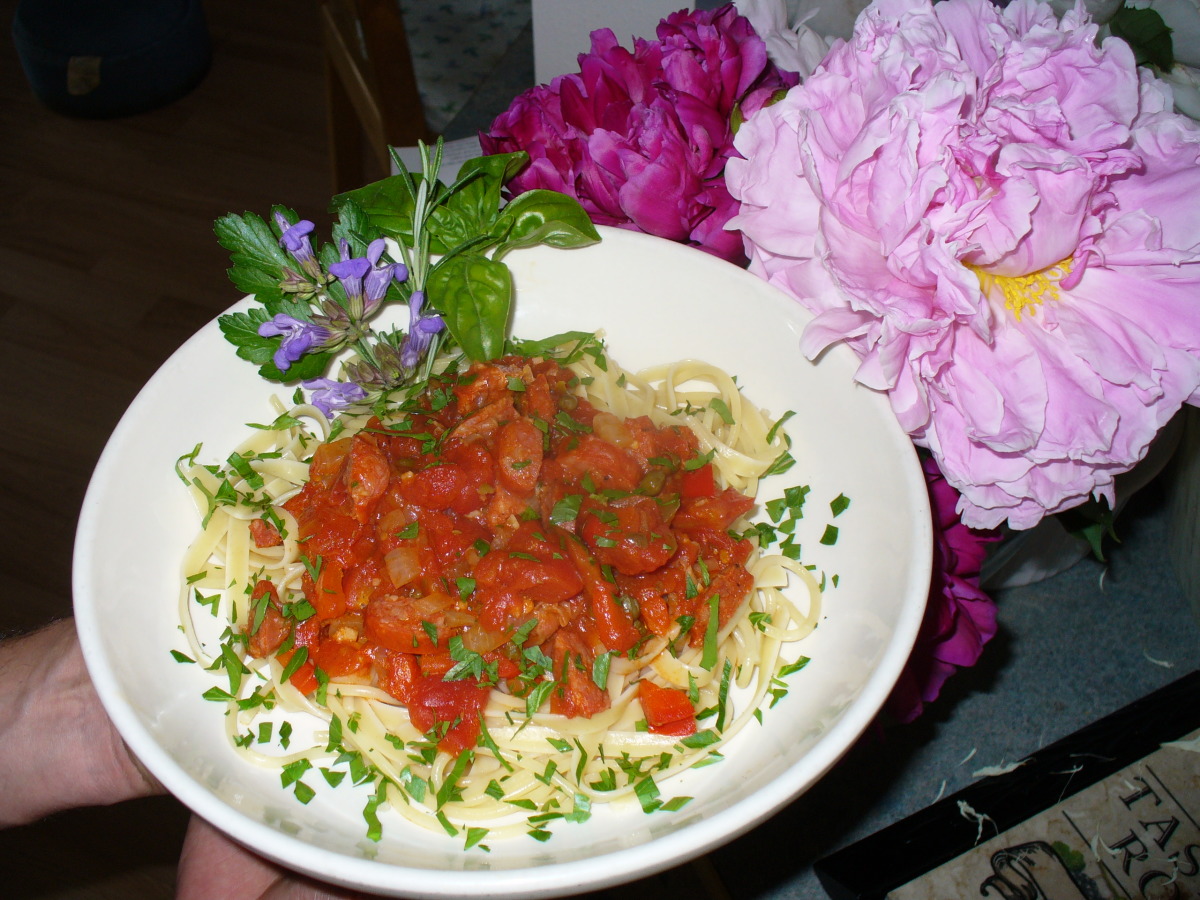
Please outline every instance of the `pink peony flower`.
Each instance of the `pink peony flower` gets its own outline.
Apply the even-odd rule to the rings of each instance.
[[[741,238],[723,229],[737,207],[722,179],[727,158],[733,153],[731,118],[736,107],[746,114],[757,110],[774,92],[797,84],[797,75],[781,71],[768,61],[766,46],[730,4],[718,10],[674,13],[658,25],[656,41],[636,39],[632,52],[620,46],[610,29],[593,31],[591,53],[580,55],[580,73],[561,76],[520,95],[479,139],[485,154],[525,150],[532,161],[507,186],[514,195],[539,187],[576,197],[596,223],[638,230],[697,246],[722,258],[744,262]]]
[[[963,525],[956,511],[958,495],[941,474],[935,462],[924,456],[923,463],[934,520],[934,556],[929,601],[913,652],[888,701],[888,710],[903,723],[911,722],[922,713],[925,704],[934,702],[947,679],[959,669],[975,665],[985,645],[996,634],[996,604],[979,588],[979,578],[988,543],[998,539],[996,532],[977,532]]]
[[[742,208],[729,227],[742,230],[753,271],[790,293],[816,314],[801,343],[810,358],[832,343],[845,340],[862,358],[857,380],[889,394],[894,411],[917,443],[932,450],[944,475],[962,495],[958,505],[966,525],[988,529],[1005,521],[1020,530],[1096,495],[1113,504],[1113,477],[1138,463],[1155,434],[1185,402],[1200,403],[1200,203],[1200,127],[1171,111],[1170,89],[1136,67],[1128,45],[1114,38],[1096,45],[1097,29],[1077,10],[1058,20],[1047,6],[1019,0],[1000,12],[985,0],[878,0],[860,16],[852,40],[834,47],[822,67],[780,101],[757,114],[740,129],[726,179]]]

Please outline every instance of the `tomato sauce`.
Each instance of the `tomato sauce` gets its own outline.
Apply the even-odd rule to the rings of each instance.
[[[474,746],[480,733],[479,717],[493,686],[523,697],[551,679],[550,710],[568,716],[591,716],[609,707],[609,696],[594,673],[603,654],[635,651],[646,639],[689,627],[677,640],[702,644],[714,595],[721,625],[737,611],[754,584],[744,565],[751,546],[727,531],[753,504],[752,498],[718,487],[691,431],[684,426],[656,427],[646,417],[622,420],[577,397],[573,373],[551,360],[508,357],[433,381],[423,394],[386,422],[373,418],[361,432],[319,445],[311,461],[309,482],[283,505],[295,518],[307,564],[302,589],[313,613],[299,624],[283,618],[279,596],[269,583],[254,592],[270,601],[247,645],[254,655],[307,653],[291,679],[303,691],[316,689],[317,674],[370,681],[407,706],[413,722],[452,754]],[[650,730],[675,735],[696,730],[686,693],[643,684],[641,695]],[[273,528],[255,526],[253,537],[264,545],[280,538]]]

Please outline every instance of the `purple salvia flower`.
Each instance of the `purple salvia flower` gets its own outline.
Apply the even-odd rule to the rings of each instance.
[[[313,221],[301,220],[292,225],[278,210],[274,215],[276,223],[282,233],[279,242],[280,246],[287,250],[300,266],[304,273],[314,279],[320,277],[320,268],[312,248],[309,237],[315,227]]]
[[[413,292],[409,301],[411,318],[409,331],[401,347],[401,363],[405,368],[414,369],[418,364],[432,342],[433,336],[446,326],[441,316],[435,314],[427,316],[422,314],[425,298],[424,292],[419,290]]]
[[[283,340],[272,358],[276,366],[281,372],[286,372],[290,365],[313,348],[324,344],[330,337],[329,330],[321,326],[281,313],[275,315],[271,320],[259,326],[258,335],[265,337],[282,336]]]
[[[327,378],[320,378],[303,382],[303,387],[312,392],[311,401],[326,417],[331,417],[334,413],[366,398],[367,392],[356,383],[337,381]]]
[[[379,263],[387,243],[382,237],[370,242],[365,257],[351,257],[348,241],[343,240],[340,245],[341,261],[330,266],[329,271],[340,280],[346,293],[349,314],[352,321],[357,322],[370,315],[380,304],[392,280],[403,281],[408,277],[407,267],[398,263]]]

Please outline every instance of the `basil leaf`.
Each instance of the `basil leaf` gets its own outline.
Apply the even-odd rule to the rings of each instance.
[[[501,191],[504,183],[526,164],[528,156],[523,152],[473,158],[464,163],[455,182],[439,205],[432,211],[428,224],[433,252],[446,252],[490,233],[502,204]]]
[[[461,254],[441,260],[430,273],[427,284],[427,295],[442,313],[449,332],[472,360],[481,361],[497,357],[503,353],[505,335],[508,325],[513,293],[511,273],[506,265],[476,254]]]
[[[582,247],[599,242],[600,237],[589,217],[580,204],[573,198],[558,192],[546,190],[532,190],[518,196],[505,206],[497,219],[493,234],[502,241],[493,257],[498,259],[511,250],[545,244],[553,247],[566,249]]]

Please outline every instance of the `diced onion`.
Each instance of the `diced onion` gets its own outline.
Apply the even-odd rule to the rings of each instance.
[[[476,625],[466,629],[462,634],[463,646],[477,653],[486,653],[504,644],[508,638],[506,633],[486,630],[480,626]]]
[[[385,556],[385,563],[388,575],[394,586],[398,588],[407,584],[421,575],[421,566],[417,548],[410,546],[401,546],[389,551]]]
[[[605,412],[600,412],[595,415],[592,423],[593,433],[598,437],[619,447],[629,447],[634,441],[633,435],[621,418],[611,413]]]
[[[423,619],[431,619],[454,604],[453,598],[442,592],[438,591],[411,601],[410,609],[414,614]]]

